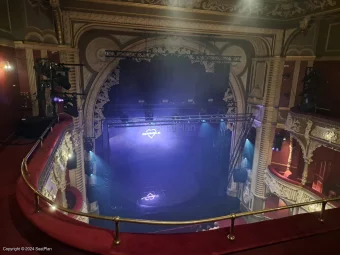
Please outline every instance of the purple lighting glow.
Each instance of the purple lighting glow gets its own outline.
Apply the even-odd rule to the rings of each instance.
[[[151,140],[155,135],[159,135],[161,133],[155,129],[149,129],[147,130],[145,131],[147,132],[142,133],[142,136],[148,136]]]
[[[159,197],[159,195],[154,194],[150,193],[146,196],[141,198],[141,200],[147,201],[151,201],[154,200],[154,199]]]
[[[54,97],[53,100],[55,102],[63,102],[64,100],[62,98]]]

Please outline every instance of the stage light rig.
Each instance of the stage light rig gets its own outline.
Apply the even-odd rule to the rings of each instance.
[[[63,92],[63,89],[67,91],[71,89],[71,84],[70,84],[68,76],[70,68],[66,66],[84,66],[80,64],[68,64],[56,63],[48,59],[37,59],[34,67],[36,74],[37,98],[39,109],[39,117],[45,117],[50,114],[47,110],[48,105],[47,101],[51,99],[52,109],[52,115],[57,117],[57,103],[63,103],[64,112],[74,117],[78,117],[79,113],[77,107],[77,96],[85,94]],[[50,89],[50,98],[46,97],[46,91]]]

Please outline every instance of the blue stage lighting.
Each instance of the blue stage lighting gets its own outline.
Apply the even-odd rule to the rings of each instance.
[[[205,121],[207,120],[202,120],[203,123],[207,122]]]
[[[221,119],[221,122],[224,122],[224,119]]]

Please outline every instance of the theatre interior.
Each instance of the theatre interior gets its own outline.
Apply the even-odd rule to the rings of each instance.
[[[339,254],[340,219],[340,129],[340,0],[62,0],[0,0],[0,205],[1,253],[32,254],[172,255]]]

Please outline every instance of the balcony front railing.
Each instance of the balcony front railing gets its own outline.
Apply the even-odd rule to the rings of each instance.
[[[340,149],[340,119],[334,119],[314,114],[301,112],[296,109],[297,108],[292,108],[288,114],[285,124],[285,129],[295,136],[299,141],[304,150],[307,150],[307,145],[311,140],[318,144],[323,145],[332,149]]]
[[[30,158],[37,149],[43,145],[44,138],[45,138],[49,131],[53,132],[53,125],[59,120],[55,119],[47,128],[31,149],[27,155],[23,158],[21,166],[21,174],[24,181],[34,194],[35,208],[35,212],[38,213],[43,209],[43,203],[50,205],[62,212],[73,215],[107,221],[114,222],[115,228],[113,235],[113,242],[116,246],[121,243],[120,234],[120,224],[123,223],[144,224],[157,225],[177,225],[191,225],[209,223],[224,220],[230,220],[231,222],[229,232],[226,233],[227,237],[231,241],[235,239],[235,221],[237,218],[261,214],[299,207],[305,207],[313,205],[320,205],[320,211],[319,220],[324,222],[324,214],[327,204],[331,202],[340,200],[340,197],[303,202],[282,207],[241,213],[227,215],[219,217],[209,218],[200,220],[182,221],[163,221],[147,220],[126,218],[122,218],[118,216],[106,216],[74,211],[56,204],[51,200],[42,194],[28,179],[30,172],[27,163]]]
[[[293,204],[295,204],[324,199],[324,196],[320,193],[311,191],[310,188],[305,187],[301,183],[291,180],[276,172],[273,168],[269,166],[265,178],[265,182],[271,193],[273,193],[287,202]],[[303,209],[308,212],[314,212],[320,210],[320,206],[316,205],[311,205],[307,206],[303,206]],[[328,203],[325,209],[331,209],[336,208],[335,204]]]

